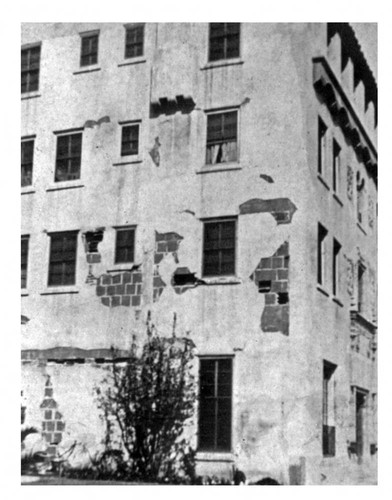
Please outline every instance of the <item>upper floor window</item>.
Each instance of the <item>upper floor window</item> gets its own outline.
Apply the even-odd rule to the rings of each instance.
[[[333,166],[332,164],[333,170],[332,174],[333,176],[332,183],[333,191],[337,194],[339,193],[340,189],[340,181],[341,159],[341,149],[339,145],[335,139],[333,141]]]
[[[213,451],[231,451],[232,402],[232,358],[212,358],[200,359],[200,369],[199,374],[200,394],[198,432],[198,447],[200,450]]]
[[[360,172],[358,170],[357,172],[356,186],[357,198],[357,217],[358,221],[360,224],[364,223],[365,219],[365,178],[361,178]]]
[[[116,239],[115,262],[116,264],[125,263],[129,263],[134,262],[135,231],[135,228],[117,228],[116,231]]]
[[[125,58],[132,58],[142,56],[144,52],[144,24],[138,24],[134,25],[126,26],[125,54]]]
[[[327,152],[327,127],[319,116],[318,125],[318,173],[321,175],[325,175],[326,160]]]
[[[40,56],[41,52],[41,46],[39,45],[34,47],[26,48],[21,50],[21,92],[24,93],[28,92],[37,91],[39,87]]]
[[[139,124],[132,124],[128,125],[124,125],[122,128],[121,151],[121,156],[137,155],[139,150]]]
[[[33,162],[34,154],[34,139],[29,139],[27,140],[22,140],[21,145],[21,186],[23,187],[32,185]]]
[[[238,161],[237,160],[238,114],[237,110],[232,111],[215,113],[209,113],[207,116],[207,141],[206,164],[215,164]]]
[[[236,219],[230,219],[228,220],[221,220],[209,221],[204,223],[204,236],[203,259],[203,276],[226,276],[235,274],[235,257],[236,235]]]
[[[214,61],[233,58],[240,56],[240,23],[210,23],[209,32],[209,61]]]
[[[21,239],[21,288],[26,288],[27,286],[27,280],[28,260],[29,238],[29,236],[22,236]]]
[[[80,65],[81,67],[93,65],[98,63],[98,50],[99,32],[91,32],[89,33],[81,34],[81,52]]]
[[[325,250],[325,239],[328,232],[326,228],[319,223],[318,226],[318,230],[317,253],[317,281],[319,285],[324,285],[325,277],[325,257],[326,259]]]
[[[333,294],[335,297],[339,296],[339,288],[340,276],[339,269],[340,271],[339,259],[341,247],[340,243],[334,238],[333,241],[333,256],[332,283],[332,288]]]
[[[76,267],[77,245],[77,237],[78,231],[69,231],[67,232],[52,233],[50,236],[50,252],[49,267],[48,286],[56,286],[75,285]]]
[[[73,133],[75,134],[62,135],[58,135],[57,140],[56,166],[55,173],[55,182],[57,182],[80,179],[82,145],[82,133]]]

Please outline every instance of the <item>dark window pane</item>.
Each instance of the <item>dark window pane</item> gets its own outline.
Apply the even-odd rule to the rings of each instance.
[[[228,162],[237,160],[237,111],[229,111],[231,112],[209,114],[207,117],[207,151],[206,164],[214,164]]]
[[[75,284],[76,263],[77,241],[77,232],[71,231],[73,232],[62,233],[58,233],[51,235],[50,255],[48,286],[65,285],[71,285]]]
[[[21,146],[21,186],[28,186],[32,184],[33,161],[34,151],[34,140],[30,140],[28,141],[22,141]]]
[[[210,23],[209,56],[209,61],[214,61],[222,59],[226,59],[240,56],[240,23]]]
[[[26,288],[27,284],[27,278],[28,260],[28,256],[29,238],[27,237],[22,237],[21,242],[21,288]]]
[[[124,126],[122,129],[122,134],[121,155],[123,156],[130,155],[134,155],[138,154],[139,142],[139,125],[131,125],[129,126]]]
[[[93,35],[89,36],[82,36],[81,43],[81,66],[85,66],[95,64],[98,62],[98,35]]]
[[[41,46],[21,50],[21,91],[22,93],[34,91],[38,90],[39,86],[39,76],[40,60]]]
[[[222,222],[205,223],[203,255],[203,276],[209,276],[231,275],[235,273],[235,221],[220,221]]]
[[[134,262],[134,243],[135,229],[118,229],[116,237],[116,242],[115,263],[119,263]]]
[[[125,54],[125,58],[130,58],[144,55],[143,54],[144,36],[144,25],[132,27],[126,29],[126,39]]]
[[[55,182],[79,179],[80,177],[81,158],[82,150],[82,134],[80,133],[75,134],[60,136],[57,139],[56,169],[55,176]]]

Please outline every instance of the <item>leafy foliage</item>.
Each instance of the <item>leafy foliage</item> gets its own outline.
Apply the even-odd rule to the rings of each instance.
[[[190,422],[195,410],[196,390],[195,380],[192,371],[192,361],[194,357],[194,346],[190,338],[177,338],[175,334],[175,316],[173,326],[173,335],[169,338],[160,337],[151,321],[150,313],[147,320],[147,340],[139,354],[134,341],[126,361],[112,363],[104,388],[97,389],[98,399],[106,425],[106,450],[105,461],[109,458],[113,469],[120,472],[122,477],[134,480],[151,481],[161,481],[173,483],[192,481],[194,473],[194,453],[184,430]]]

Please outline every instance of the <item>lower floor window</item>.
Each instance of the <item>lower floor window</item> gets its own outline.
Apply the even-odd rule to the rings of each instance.
[[[322,444],[323,452],[323,456],[335,456],[335,393],[335,387],[334,374],[336,369],[336,365],[324,360],[323,365],[323,405],[322,409],[323,415],[322,414],[323,419],[322,423],[323,425]]]
[[[232,403],[232,358],[202,358],[200,361],[200,371],[199,375],[200,391],[199,405],[198,446],[199,450],[204,451],[231,451]]]

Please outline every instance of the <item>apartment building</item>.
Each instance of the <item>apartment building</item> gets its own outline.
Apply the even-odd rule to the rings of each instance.
[[[69,24],[24,24],[22,31],[21,231],[22,393],[26,424],[41,428],[48,455],[61,454],[77,441],[89,452],[74,454],[72,460],[79,463],[100,448],[104,431],[94,394],[113,355],[111,346],[124,358],[134,337],[142,344],[148,310],[161,335],[170,335],[175,312],[178,332],[186,333],[196,345],[200,391],[195,425],[189,430],[197,455],[197,474],[231,477],[234,468],[244,471],[249,481],[271,476],[283,484],[329,484],[375,482],[377,453],[377,85],[354,28],[347,23],[259,24],[255,23]]]

